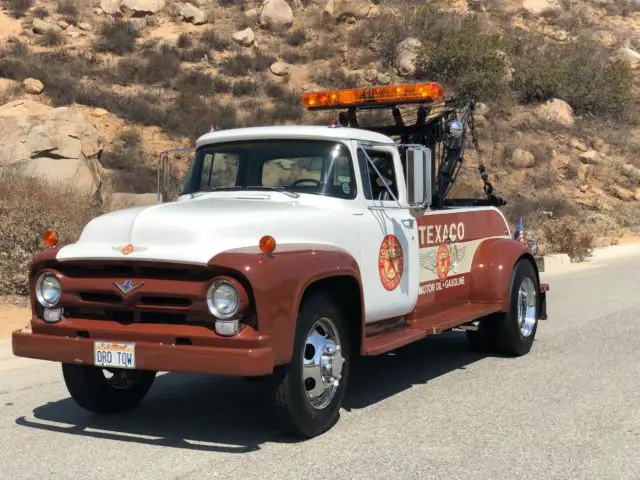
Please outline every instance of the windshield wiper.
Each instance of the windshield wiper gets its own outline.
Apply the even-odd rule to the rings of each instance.
[[[204,189],[191,193],[192,197],[197,193],[203,192],[224,191],[252,190],[260,190],[277,191],[285,194],[293,198],[297,198],[300,197],[300,193],[287,190],[287,187],[265,186],[229,186],[227,187],[211,187]]]

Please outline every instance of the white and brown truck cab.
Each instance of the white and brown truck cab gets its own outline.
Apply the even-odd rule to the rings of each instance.
[[[272,379],[275,416],[282,428],[298,436],[312,437],[328,430],[337,420],[355,355],[379,355],[431,335],[454,329],[465,329],[472,348],[521,356],[531,349],[539,319],[546,318],[546,284],[541,284],[537,263],[527,246],[514,238],[493,194],[486,200],[447,200],[447,191],[461,161],[473,108],[452,108],[437,83],[306,93],[303,100],[307,109],[341,109],[338,124],[331,126],[276,126],[211,131],[197,139],[194,158],[177,198],[167,198],[165,180],[159,181],[159,204],[126,209],[99,216],[87,224],[77,242],[59,247],[54,232],[46,233],[46,247],[33,262],[30,273],[32,317],[28,326],[12,334],[14,355],[60,362],[69,392],[80,406],[97,413],[123,412],[141,403],[159,371],[188,372],[268,378]],[[395,122],[381,127],[359,127],[357,114],[370,108],[391,108]],[[417,122],[406,126],[399,105],[418,108]]]

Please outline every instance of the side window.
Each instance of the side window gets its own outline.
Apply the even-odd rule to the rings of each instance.
[[[335,194],[341,196],[349,196],[355,193],[355,181],[352,175],[352,171],[350,158],[346,155],[339,155],[332,162],[330,175],[331,175],[330,185],[326,186]]]
[[[365,198],[378,200],[393,201],[393,199],[387,190],[384,182],[389,186],[395,197],[398,198],[397,177],[392,155],[386,152],[366,149],[366,152],[375,165],[378,171],[385,178],[383,183],[376,171],[367,160],[360,150],[358,153],[361,171],[367,172],[368,179],[362,178],[365,185]],[[371,197],[367,196],[366,184],[370,185],[371,193]],[[366,168],[361,165],[364,163]]]
[[[357,154],[358,159],[359,169],[361,173],[361,178],[363,185],[363,192],[366,199],[371,200],[373,199],[372,189],[371,182],[370,167],[364,153],[361,149],[358,149]]]
[[[204,158],[203,164],[201,184],[201,188],[213,188],[218,187],[235,186],[238,172],[239,159],[236,155],[221,153],[206,154]]]

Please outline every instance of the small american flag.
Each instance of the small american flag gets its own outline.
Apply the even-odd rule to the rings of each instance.
[[[517,223],[513,238],[523,243],[524,243],[524,230],[522,217],[520,217]]]

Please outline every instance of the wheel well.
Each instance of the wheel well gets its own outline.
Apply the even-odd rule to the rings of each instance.
[[[360,287],[357,279],[348,275],[342,275],[321,279],[307,286],[300,302],[304,302],[305,298],[312,293],[321,290],[329,293],[335,300],[338,306],[344,314],[346,321],[346,327],[348,328],[352,354],[359,354],[361,345],[362,317],[362,308]]]

